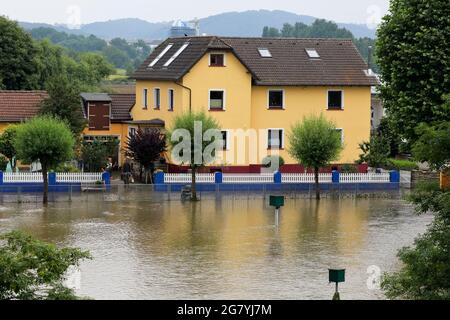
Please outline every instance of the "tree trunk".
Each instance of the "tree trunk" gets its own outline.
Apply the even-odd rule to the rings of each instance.
[[[314,168],[315,182],[316,199],[316,200],[320,200],[320,193],[319,176],[319,168],[317,167]]]
[[[43,196],[43,204],[48,204],[48,174],[47,169],[48,171],[47,164],[43,163],[41,163],[42,167],[42,172],[44,185]]]
[[[192,166],[192,179],[191,188],[192,193],[191,200],[194,201],[198,201],[196,187],[196,167],[194,166]]]

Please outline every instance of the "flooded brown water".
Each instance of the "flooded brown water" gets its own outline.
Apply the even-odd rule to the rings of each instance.
[[[45,209],[35,204],[0,204],[0,233],[19,228],[42,239],[63,246],[76,246],[91,252],[95,259],[82,263],[79,293],[96,299],[331,299],[335,286],[328,283],[328,269],[331,265],[347,268],[347,281],[340,286],[342,299],[384,299],[382,291],[366,284],[373,276],[368,271],[390,271],[400,267],[395,254],[400,247],[412,244],[414,238],[423,231],[431,220],[431,216],[417,216],[410,205],[399,199],[324,199],[318,204],[312,199],[288,199],[280,214],[278,228],[275,224],[274,210],[262,199],[243,199],[223,198],[219,200],[206,200],[193,204],[176,201],[155,203],[143,202],[91,202],[54,203]]]

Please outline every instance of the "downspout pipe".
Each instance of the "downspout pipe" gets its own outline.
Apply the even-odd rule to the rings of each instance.
[[[192,113],[192,89],[186,86],[179,83],[180,82],[175,82],[177,85],[189,91],[189,112]]]

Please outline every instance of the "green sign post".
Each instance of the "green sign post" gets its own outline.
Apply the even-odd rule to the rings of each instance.
[[[275,225],[278,226],[279,224],[279,209],[284,206],[285,202],[285,197],[283,196],[270,196],[270,206],[275,207]]]
[[[336,286],[336,290],[334,296],[333,295],[333,300],[340,300],[340,296],[338,288],[338,284],[341,283],[345,282],[345,269],[329,269],[329,282],[335,282]]]

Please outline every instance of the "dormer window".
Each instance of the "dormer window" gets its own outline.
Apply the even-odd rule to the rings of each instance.
[[[270,53],[269,49],[265,48],[259,48],[258,50],[261,57],[266,58],[271,58],[272,56],[271,51]]]
[[[320,58],[320,56],[316,50],[317,49],[306,49],[306,53],[308,54],[309,58],[316,59]]]
[[[210,66],[213,67],[224,67],[225,65],[225,58],[224,54],[220,54],[216,53],[214,54],[210,54]]]

